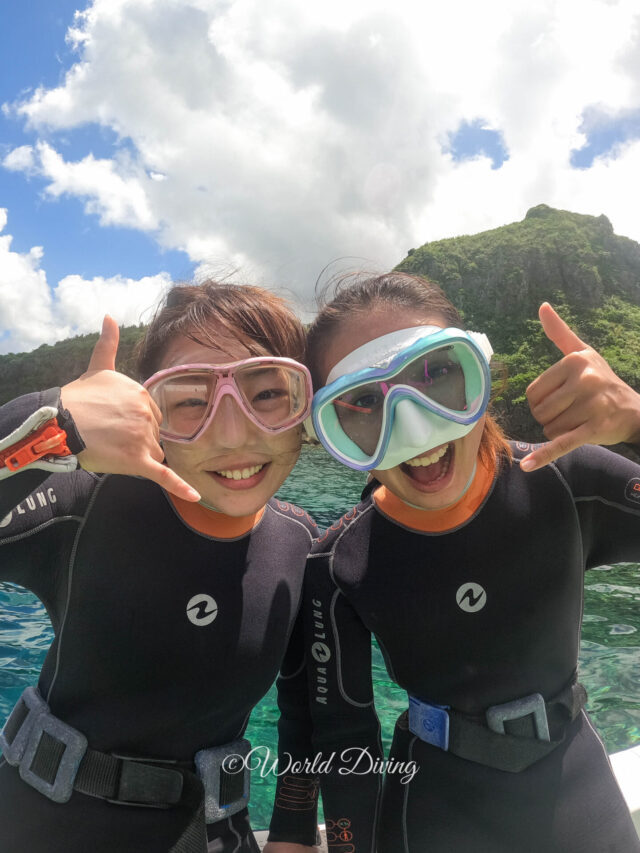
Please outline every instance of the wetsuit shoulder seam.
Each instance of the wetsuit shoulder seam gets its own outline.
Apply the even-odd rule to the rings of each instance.
[[[71,597],[71,592],[73,584],[73,574],[77,550],[82,532],[100,491],[103,486],[108,480],[110,475],[108,474],[101,478],[97,478],[96,486],[92,493],[86,506],[85,511],[75,535],[73,544],[68,562],[67,593],[63,615],[60,624],[60,630],[58,636],[58,647],[56,653],[56,662],[54,671],[45,701],[49,702],[51,694],[56,682],[60,667],[61,655],[63,643],[63,638]]]
[[[83,516],[69,515],[67,516],[62,516],[50,519],[29,530],[19,534],[0,540],[0,547],[4,545],[14,543],[23,539],[26,539],[33,535],[54,524],[62,522],[75,521],[82,524]]]
[[[314,542],[314,538],[310,530],[306,526],[303,522],[295,518],[293,518],[280,510],[272,506],[271,503],[267,503],[266,508],[270,510],[275,514],[280,517],[290,522],[298,525],[308,534],[310,542]]]
[[[296,622],[300,616],[302,608],[303,595],[301,590],[298,601],[298,605],[295,616],[291,620],[290,628],[286,642],[285,650],[288,650],[295,627]],[[284,676],[280,670],[278,673],[278,677],[283,680],[286,680],[297,676],[306,665],[306,660],[303,654],[302,662],[296,671],[288,675]]]
[[[375,507],[372,499],[367,507],[364,508],[345,524],[344,529],[338,534],[330,552],[333,554],[338,546],[343,536],[360,520]]]
[[[575,503],[576,499],[566,478],[559,468],[554,462],[550,462],[549,467],[554,473],[558,479],[570,496],[574,505]]]
[[[306,664],[306,659],[305,661],[304,657],[299,667],[293,672],[287,675],[283,675],[281,670],[278,675],[281,680],[285,681],[295,677],[299,675],[301,671],[305,668]]]
[[[617,502],[611,501],[604,498],[601,496],[595,495],[593,496],[588,496],[574,497],[575,502],[597,501],[606,505],[634,515],[640,515],[640,510],[631,507],[627,507]]]
[[[349,520],[345,527],[336,538],[336,540],[328,554],[329,558],[329,573],[330,577],[337,589],[342,590],[335,577],[334,570],[334,563],[335,553],[338,546],[343,537],[349,531],[354,527],[356,521],[365,517],[368,512],[375,508],[373,500],[372,498],[369,506],[365,507],[360,513],[355,515],[353,519]]]
[[[554,461],[549,464],[550,469],[554,472],[559,481],[569,495],[571,499],[574,515],[575,523],[580,534],[578,538],[580,549],[580,556],[581,564],[584,570],[586,566],[585,549],[580,518],[575,496],[572,491],[568,481]],[[580,616],[578,620],[576,642],[579,646],[582,630],[582,625],[584,613],[584,583],[580,588]]]
[[[330,605],[330,617],[332,628],[336,649],[336,674],[338,686],[341,695],[345,702],[355,707],[362,708],[367,708],[374,705],[374,700],[367,702],[359,702],[350,698],[347,694],[343,683],[341,661],[341,646],[334,613],[337,599],[341,595],[346,598],[343,593],[336,583],[336,589],[332,597]]]
[[[324,538],[328,537],[333,527],[337,535],[335,540],[329,549],[321,552],[311,553],[308,555],[308,559],[312,559],[322,557],[331,557],[339,541],[342,537],[353,525],[357,521],[367,512],[372,508],[373,504],[372,502],[360,512],[356,514],[353,518],[348,520],[343,529],[337,534],[337,530],[332,526],[326,529],[321,536],[316,537],[313,541],[318,544]],[[341,521],[342,519],[337,520]]]

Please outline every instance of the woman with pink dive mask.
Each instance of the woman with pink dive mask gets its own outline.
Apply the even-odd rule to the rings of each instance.
[[[585,569],[605,563],[640,560],[640,503],[632,484],[640,483],[640,466],[599,447],[581,444],[640,440],[640,397],[612,374],[605,362],[566,327],[548,305],[540,310],[545,330],[566,356],[530,387],[530,405],[553,441],[539,448],[508,442],[487,410],[491,348],[484,335],[466,331],[457,312],[437,286],[416,277],[393,273],[346,286],[318,315],[308,332],[307,359],[317,390],[312,409],[313,428],[326,449],[344,464],[373,474],[362,502],[318,539],[310,558],[304,605],[315,749],[336,757],[331,771],[320,778],[330,849],[386,853],[588,853],[640,851],[640,843],[601,742],[584,710],[585,694],[576,677]],[[370,635],[380,644],[391,679],[407,694],[407,710],[398,720],[382,787],[383,759],[371,688]]]
[[[290,308],[274,294],[257,288],[209,282],[173,288],[145,334],[138,357],[138,373],[144,386],[114,371],[119,329],[108,317],[86,373],[64,387],[22,396],[0,408],[0,578],[30,588],[46,605],[56,633],[36,687],[26,688],[0,735],[0,850],[39,853],[97,852],[258,853],[248,818],[248,772],[243,762],[251,746],[243,736],[250,712],[280,672],[285,676],[280,699],[286,731],[304,656],[296,621],[306,557],[317,528],[305,512],[273,498],[297,460],[311,395],[309,373],[301,363],[305,332]],[[316,850],[314,780],[301,776],[296,783],[307,795],[308,807],[285,844],[278,841],[278,830],[289,829],[289,810],[277,807],[270,853]]]

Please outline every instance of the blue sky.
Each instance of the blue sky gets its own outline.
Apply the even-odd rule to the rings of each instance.
[[[456,131],[450,134],[449,143],[451,154],[454,161],[458,162],[480,156],[485,156],[491,159],[493,169],[499,169],[508,157],[508,153],[503,136],[500,131],[486,127],[484,120],[479,118],[472,121],[465,121],[458,127]]]
[[[0,36],[0,158],[0,351],[19,350],[97,328],[104,310],[111,310],[120,322],[136,322],[173,280],[204,271],[238,269],[243,279],[286,290],[306,313],[319,272],[340,257],[359,267],[385,269],[401,260],[408,247],[462,233],[473,233],[523,218],[528,208],[540,203],[611,218],[617,232],[640,240],[636,203],[628,191],[640,168],[640,18],[632,0],[545,0],[526,14],[502,0],[489,0],[480,8],[455,0],[436,10],[419,8],[410,0],[328,0],[319,8],[281,0],[276,14],[258,0],[237,0],[229,4],[191,0],[27,0],[3,5]],[[75,42],[67,37],[77,8],[91,12],[75,22]],[[458,23],[463,12],[468,25],[461,33]]]
[[[614,154],[617,148],[627,142],[640,139],[640,109],[630,110],[625,110],[612,115],[595,107],[586,110],[582,118],[581,129],[585,135],[586,141],[581,147],[572,151],[571,163],[574,167],[586,169],[590,168],[597,156]]]
[[[189,278],[194,268],[185,252],[167,250],[161,251],[152,236],[128,228],[100,227],[96,216],[85,215],[82,199],[68,198],[52,201],[43,196],[44,180],[36,177],[25,180],[24,175],[0,170],[0,206],[9,209],[8,231],[13,235],[13,248],[20,252],[28,251],[33,245],[43,245],[48,276],[53,282],[72,272],[85,277],[122,275],[134,278],[166,271],[176,278]],[[2,72],[0,76],[0,103],[12,104],[40,86],[49,88],[58,85],[77,57],[64,38],[76,10],[87,6],[75,0],[22,0],[5,6],[2,13],[3,25],[0,29],[0,51]],[[67,158],[77,159],[92,151],[96,157],[109,156],[118,138],[113,130],[87,125],[57,136],[57,141]],[[40,135],[26,128],[24,120],[0,113],[0,153],[17,146],[33,143]]]

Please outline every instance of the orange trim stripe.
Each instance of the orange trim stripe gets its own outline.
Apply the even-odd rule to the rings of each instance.
[[[201,504],[185,501],[172,494],[167,493],[171,502],[180,516],[187,525],[199,532],[217,539],[233,539],[238,538],[246,534],[256,526],[264,514],[264,507],[254,514],[240,517],[233,517],[209,509]]]
[[[432,510],[415,508],[407,504],[382,485],[373,494],[375,505],[384,515],[408,528],[423,532],[444,532],[458,527],[472,517],[482,503],[489,492],[494,480],[496,468],[495,458],[490,467],[485,467],[479,459],[478,461],[475,477],[465,495],[456,503],[444,509]]]

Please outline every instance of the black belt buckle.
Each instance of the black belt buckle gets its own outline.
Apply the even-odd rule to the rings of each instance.
[[[35,719],[29,733],[28,742],[20,763],[19,772],[22,779],[54,802],[66,803],[71,797],[77,772],[88,745],[86,737],[72,727],[53,716],[48,711],[39,714]],[[38,751],[42,748],[48,754],[45,758]],[[49,779],[40,774],[45,770]]]
[[[490,730],[499,734],[506,734],[504,722],[532,715],[537,739],[543,741],[550,741],[550,736],[545,701],[541,694],[534,693],[527,696],[505,703],[488,708],[486,712],[487,725]]]
[[[32,728],[38,716],[49,711],[48,705],[40,695],[37,689],[33,687],[27,687],[24,691],[8,717],[0,734],[0,747],[6,762],[13,766],[19,765],[27,748]]]
[[[194,759],[198,775],[203,782],[205,794],[205,821],[209,824],[238,813],[248,805],[250,793],[250,770],[245,762],[251,750],[251,744],[245,738],[239,738],[227,744],[198,751]]]

